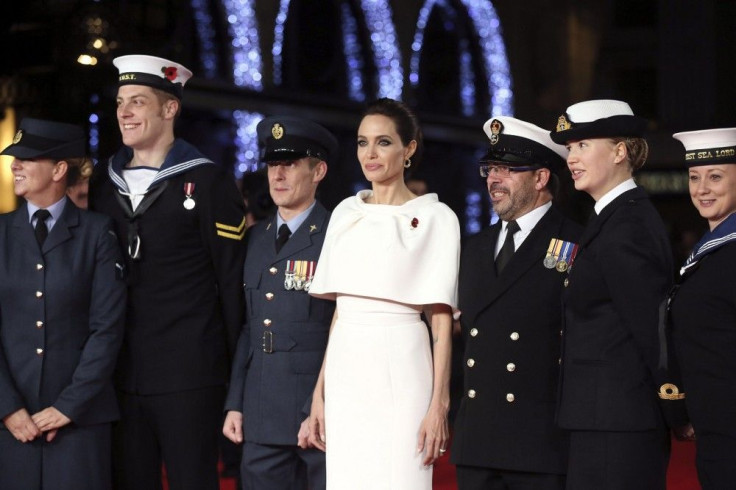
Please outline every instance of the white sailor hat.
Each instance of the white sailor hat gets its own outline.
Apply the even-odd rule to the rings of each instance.
[[[571,141],[593,138],[620,137],[644,137],[647,121],[635,115],[628,103],[617,100],[602,99],[579,102],[568,107],[565,114],[559,117],[554,131],[550,133],[552,140],[561,144]]]
[[[685,162],[687,167],[717,164],[736,164],[736,128],[717,128],[715,129],[702,130],[674,133],[673,137],[681,142],[685,149]]]
[[[192,76],[192,72],[181,64],[162,58],[145,55],[126,55],[114,59],[113,64],[119,69],[119,85],[145,85],[165,91],[181,99],[184,85]]]
[[[495,162],[513,166],[522,166],[533,165],[552,169],[560,167],[564,164],[568,153],[565,147],[552,141],[548,131],[530,123],[508,116],[497,116],[490,119],[484,124],[483,129],[490,141],[490,147],[485,156],[481,159],[480,164],[486,164]]]

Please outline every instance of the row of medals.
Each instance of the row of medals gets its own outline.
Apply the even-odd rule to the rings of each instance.
[[[578,250],[577,244],[553,238],[550,242],[547,253],[542,264],[549,269],[555,269],[559,272],[565,272],[571,267]]]
[[[316,266],[316,261],[296,260],[288,260],[285,275],[284,288],[287,290],[295,290],[308,292],[311,286]]]

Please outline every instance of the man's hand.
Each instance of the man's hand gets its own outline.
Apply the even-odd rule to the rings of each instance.
[[[243,416],[241,412],[235,411],[228,411],[223,426],[223,433],[228,439],[234,443],[239,444],[243,442]]]

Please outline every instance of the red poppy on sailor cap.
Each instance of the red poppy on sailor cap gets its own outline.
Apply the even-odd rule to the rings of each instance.
[[[113,63],[119,70],[118,85],[145,85],[165,91],[181,99],[184,85],[192,76],[192,72],[181,64],[162,58],[146,55],[126,55],[114,59]]]

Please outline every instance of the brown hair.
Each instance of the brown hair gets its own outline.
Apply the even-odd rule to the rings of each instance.
[[[627,152],[627,159],[632,172],[642,168],[647,159],[649,151],[648,143],[644,138],[634,137],[614,137],[609,139],[615,144],[622,143],[625,145]]]
[[[66,187],[72,187],[80,181],[88,178],[91,176],[93,169],[93,163],[88,157],[78,157],[76,158],[66,158],[62,160],[67,162],[67,174]]]
[[[151,87],[158,100],[162,107],[167,102],[171,100],[177,101],[178,105],[177,106],[177,110],[174,118],[178,118],[181,112],[182,108],[181,100],[172,94],[163,90]]]
[[[415,115],[407,105],[402,102],[388,98],[381,98],[368,105],[362,115],[362,117],[370,115],[382,115],[392,120],[403,145],[408,146],[413,139],[418,144],[412,158],[413,165],[410,170],[415,171],[420,161],[423,148],[423,138],[422,133]]]

